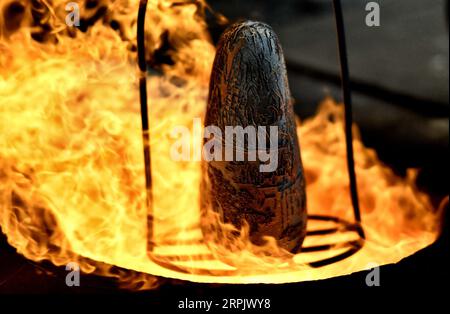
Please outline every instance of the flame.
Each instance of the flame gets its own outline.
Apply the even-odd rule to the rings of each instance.
[[[394,263],[432,243],[439,232],[439,213],[434,210],[428,197],[415,187],[416,170],[410,170],[405,178],[399,177],[379,161],[375,151],[363,146],[355,126],[355,155],[363,223],[367,238],[364,248],[350,258],[321,268],[312,268],[306,264],[304,254],[291,255],[277,247],[274,239],[268,239],[264,247],[256,247],[249,242],[246,227],[227,247],[205,242],[200,229],[199,189],[201,177],[200,161],[176,162],[170,159],[170,149],[175,140],[170,133],[176,125],[192,128],[193,118],[203,118],[214,50],[203,17],[206,4],[200,1],[149,0],[146,38],[149,58],[167,41],[172,48],[169,62],[148,78],[155,229],[156,249],[150,256],[146,253],[147,233],[145,190],[136,60],[134,49],[137,0],[99,1],[107,9],[104,17],[83,33],[67,27],[64,23],[66,1],[42,1],[38,19],[30,2],[22,1],[24,8],[23,18],[13,25],[7,17],[0,17],[0,225],[10,244],[28,259],[36,261],[49,260],[57,266],[77,261],[84,272],[117,277],[134,289],[153,289],[158,283],[156,276],[202,282],[235,283],[282,283],[328,278],[370,268],[369,264]],[[306,176],[309,214],[333,215],[352,221],[346,166],[342,107],[327,98],[315,117],[297,124]],[[356,234],[338,233],[325,240],[351,240]],[[319,245],[323,240],[308,237],[304,245]],[[313,260],[329,256],[331,252],[312,253]],[[309,224],[309,229],[325,228],[329,223]],[[0,9],[4,13],[10,2],[1,0]],[[46,36],[37,38],[33,35],[47,28]],[[83,15],[92,14],[80,0]],[[114,20],[120,25],[114,30],[109,26]],[[201,143],[200,138],[191,138],[192,144]],[[222,231],[227,232],[233,228],[223,224]]]

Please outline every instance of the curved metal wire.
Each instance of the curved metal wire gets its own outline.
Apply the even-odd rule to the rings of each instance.
[[[344,21],[342,8],[340,0],[333,0],[333,3],[336,25],[341,72],[342,88],[345,112],[345,127],[346,149],[347,163],[350,186],[350,193],[353,209],[355,221],[361,226],[361,218],[357,186],[357,182],[355,169],[353,143],[352,128],[353,121],[352,112],[352,101],[349,70]],[[365,240],[365,234],[363,228],[359,227],[359,235]]]
[[[140,106],[142,129],[143,148],[145,173],[146,194],[147,218],[148,219],[147,226],[147,249],[149,252],[153,251],[154,246],[153,235],[153,221],[152,198],[152,186],[151,163],[150,140],[147,95],[147,82],[146,78],[147,74],[146,51],[145,46],[145,24],[147,5],[147,0],[140,0],[137,22],[137,42],[138,64],[140,72],[139,79],[140,102]]]

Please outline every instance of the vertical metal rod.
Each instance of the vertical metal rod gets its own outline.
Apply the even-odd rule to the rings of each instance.
[[[140,72],[139,77],[140,106],[142,125],[143,153],[144,151],[145,178],[146,188],[147,222],[147,251],[152,252],[154,245],[153,236],[153,232],[152,187],[151,164],[150,141],[147,96],[147,82],[146,78],[147,74],[147,69],[145,43],[145,21],[147,6],[147,0],[140,0],[137,22],[137,43],[138,63]]]
[[[358,232],[361,237],[365,238],[364,232],[361,226],[361,218],[357,186],[357,182],[355,169],[353,145],[352,126],[353,122],[352,115],[352,102],[350,81],[349,74],[348,60],[346,43],[344,22],[343,17],[341,2],[340,0],[333,0],[333,4],[335,16],[338,44],[340,62],[341,72],[342,87],[345,112],[345,126],[346,148],[348,172],[349,176],[351,198],[355,220],[360,226]]]

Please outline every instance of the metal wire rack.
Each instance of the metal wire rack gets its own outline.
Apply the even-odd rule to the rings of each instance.
[[[319,237],[323,238],[325,244],[302,247],[300,254],[307,254],[319,252],[327,252],[334,253],[321,259],[308,261],[305,264],[315,268],[332,264],[348,258],[358,252],[364,246],[365,235],[361,220],[353,151],[352,120],[352,100],[348,62],[343,12],[340,0],[333,0],[341,73],[341,78],[345,115],[345,131],[348,173],[350,185],[350,194],[354,219],[353,223],[335,216],[313,215],[308,215],[308,222],[325,222],[332,223],[331,227],[308,230],[305,240]],[[236,270],[223,268],[214,270],[202,267],[201,264],[195,265],[199,261],[213,261],[215,257],[209,254],[182,257],[178,255],[159,255],[154,251],[156,245],[153,239],[152,190],[150,140],[146,83],[147,69],[145,54],[145,19],[147,8],[147,0],[140,0],[138,15],[137,34],[138,60],[140,72],[140,82],[139,86],[142,124],[143,147],[145,168],[148,214],[148,248],[150,259],[159,265],[177,272],[209,275],[232,276]],[[338,233],[353,234],[357,237],[347,241],[336,243],[332,241],[327,242],[327,237]],[[191,245],[198,245],[202,243],[194,242],[184,244]]]

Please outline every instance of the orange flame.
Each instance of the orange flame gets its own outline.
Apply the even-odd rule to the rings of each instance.
[[[38,27],[29,12],[30,5],[25,1],[25,17],[16,31],[7,30],[7,20],[0,18],[0,178],[0,225],[10,244],[26,257],[34,261],[51,260],[56,266],[78,261],[84,272],[118,277],[141,289],[155,288],[157,276],[201,282],[242,283],[282,283],[326,278],[350,273],[368,268],[370,263],[383,264],[394,263],[432,243],[439,232],[439,215],[435,213],[427,196],[415,188],[416,171],[410,170],[406,178],[400,178],[378,160],[375,151],[364,147],[355,127],[355,155],[363,223],[368,237],[364,248],[355,255],[343,261],[318,269],[307,266],[304,254],[292,255],[279,249],[271,238],[264,247],[255,247],[248,241],[245,228],[233,247],[223,248],[203,241],[200,227],[199,189],[201,176],[200,162],[176,162],[170,159],[170,148],[175,140],[171,135],[173,128],[181,125],[192,129],[192,118],[203,118],[214,51],[200,10],[207,5],[201,1],[178,5],[172,0],[150,0],[148,8],[147,37],[149,56],[162,45],[162,34],[166,33],[174,52],[170,55],[175,64],[162,67],[163,75],[150,75],[148,83],[150,109],[155,231],[157,247],[151,260],[146,252],[146,217],[144,172],[140,126],[136,57],[133,48],[138,0],[103,2],[108,12],[102,23],[97,23],[85,33],[75,32],[64,25],[65,1],[57,0],[50,2],[41,0],[45,13],[40,22],[51,25],[51,40],[40,44],[30,36]],[[345,157],[342,108],[329,98],[321,106],[317,115],[298,126],[306,175],[309,213],[332,215],[352,220]],[[337,242],[352,239],[355,234],[338,233],[325,240]],[[149,275],[112,271],[110,264]],[[111,19],[121,22],[119,31],[112,30],[107,24]],[[307,238],[305,245],[323,244],[320,239]],[[315,259],[329,256],[331,252],[313,253]],[[198,138],[192,138],[192,143],[202,143]],[[9,4],[1,1],[0,10]],[[321,227],[310,225],[310,229]]]

